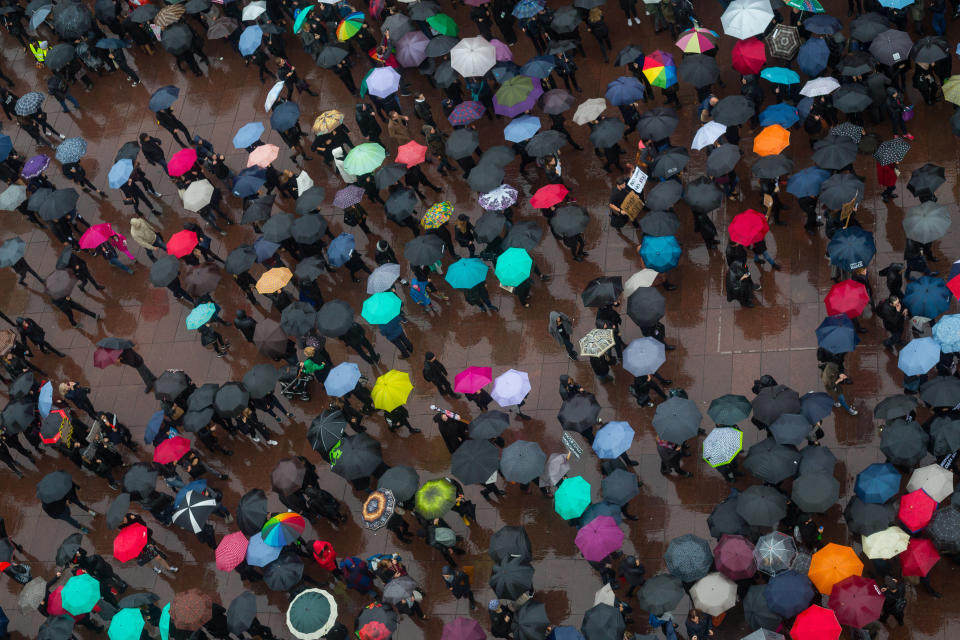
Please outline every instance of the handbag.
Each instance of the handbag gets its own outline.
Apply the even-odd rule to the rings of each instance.
[[[911,120],[914,116],[914,105],[910,105],[905,107],[901,113],[902,120],[906,122]]]

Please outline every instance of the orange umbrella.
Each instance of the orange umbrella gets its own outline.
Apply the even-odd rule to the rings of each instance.
[[[256,287],[257,291],[263,294],[275,293],[281,289],[292,279],[293,275],[291,271],[285,267],[271,268],[263,274],[257,282]]]
[[[785,149],[789,144],[790,132],[778,124],[774,124],[766,127],[754,138],[754,152],[761,156],[776,155]]]
[[[835,584],[851,576],[861,576],[864,565],[855,552],[851,547],[830,543],[812,556],[808,577],[822,594],[830,594]]]

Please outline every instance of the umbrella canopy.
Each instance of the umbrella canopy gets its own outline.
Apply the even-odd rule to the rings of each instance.
[[[890,165],[896,163],[902,162],[910,148],[910,144],[903,138],[894,138],[885,141],[880,144],[874,154],[874,157],[880,165]]]
[[[814,598],[814,588],[807,576],[802,575],[794,571],[785,571],[771,578],[765,589],[764,596],[770,611],[786,618],[793,617],[806,608]]]
[[[839,498],[840,484],[831,474],[812,472],[803,474],[794,480],[791,496],[792,501],[805,512],[814,513],[823,513],[835,504]]]
[[[373,172],[376,169],[382,164],[386,157],[386,150],[379,144],[370,142],[357,145],[348,152],[343,161],[344,169],[351,174],[357,176]]]
[[[585,640],[623,640],[626,624],[623,615],[617,607],[606,603],[598,603],[585,612],[581,628]]]
[[[509,416],[505,413],[498,411],[488,411],[481,414],[470,422],[469,427],[469,431],[470,437],[479,440],[499,437],[509,426]],[[466,393],[466,391],[462,390],[460,391]]]
[[[395,370],[390,370],[378,378],[371,392],[375,407],[386,411],[390,411],[406,403],[407,399],[412,391],[413,386],[408,373]]]
[[[932,242],[938,240],[945,235],[950,226],[951,218],[949,211],[946,206],[935,202],[927,201],[909,209],[903,219],[903,227],[907,238],[922,243]]]
[[[205,496],[196,491],[188,491],[179,509],[173,513],[172,518],[173,523],[194,533],[198,533],[202,530],[207,519],[219,506],[216,500],[211,497]]]
[[[702,415],[694,401],[678,396],[672,396],[658,406],[653,419],[653,426],[661,438],[670,442],[681,443],[697,435],[702,419]]]
[[[857,496],[867,503],[883,504],[896,495],[899,491],[901,478],[900,474],[892,464],[886,463],[875,463],[870,465],[857,475],[854,489]]]
[[[444,478],[425,482],[417,491],[415,495],[415,509],[422,516],[429,519],[441,517],[453,506],[456,500],[456,489],[453,484]]]
[[[381,446],[379,442],[364,433],[360,433],[344,437],[330,452],[331,467],[334,472],[347,480],[354,480],[370,476],[382,463]]]
[[[546,462],[546,456],[538,443],[518,439],[503,450],[500,462],[500,471],[506,480],[522,484],[526,484],[532,481],[542,473]]]
[[[496,378],[491,391],[491,395],[495,401],[503,407],[507,407],[517,405],[522,402],[531,389],[528,374],[517,370],[511,369]]]
[[[823,594],[830,594],[835,584],[851,576],[859,576],[863,569],[863,564],[851,547],[829,543],[813,554],[808,574],[815,587]]]
[[[268,514],[267,499],[265,493],[259,489],[254,489],[241,496],[236,512],[236,518],[238,526],[245,535],[251,536],[259,533],[267,519]]]
[[[925,374],[940,361],[941,352],[940,346],[932,337],[912,339],[900,352],[898,359],[898,366],[906,375],[917,376]],[[916,315],[926,315],[919,311],[919,306]],[[912,309],[915,307],[907,305]]]
[[[289,605],[286,614],[287,627],[294,636],[301,640],[311,640],[323,637],[333,628],[337,621],[338,611],[337,603],[332,595],[326,591],[319,589],[307,589],[300,592]]]
[[[892,65],[907,59],[913,47],[913,42],[909,35],[905,32],[894,29],[888,29],[874,36],[869,46],[869,51],[881,64]]]
[[[775,526],[780,520],[786,516],[786,497],[771,486],[751,486],[739,496],[737,507],[737,513],[749,524],[756,526]]]
[[[498,598],[515,599],[533,589],[533,581],[534,569],[524,557],[509,557],[502,560],[495,565],[489,582],[490,586]]]
[[[668,571],[685,582],[694,582],[706,576],[713,565],[714,560],[708,541],[692,534],[687,534],[672,540],[669,544],[664,556],[665,563]]]
[[[923,402],[933,407],[954,407],[960,399],[960,380],[945,376],[939,376],[921,385],[920,392],[920,397]],[[941,341],[942,349],[944,343]]]
[[[269,589],[277,591],[288,591],[302,581],[304,568],[303,561],[291,551],[281,551],[279,557],[266,565],[263,571],[263,577],[264,583]]]
[[[638,597],[640,608],[658,616],[673,610],[686,594],[681,580],[673,575],[665,574],[658,574],[644,583],[640,588]]]
[[[899,555],[903,576],[926,576],[941,557],[931,539],[911,537],[905,551]],[[949,516],[953,519],[953,513]]]
[[[582,393],[564,400],[558,413],[557,418],[564,430],[570,430],[582,433],[591,429],[597,422],[601,407],[593,393]]]
[[[114,540],[113,547],[113,554],[115,558],[121,562],[126,562],[137,557],[146,545],[148,541],[148,533],[146,527],[139,523],[135,523],[122,528]]]
[[[691,599],[695,607],[709,615],[717,616],[732,608],[737,602],[737,584],[722,573],[715,572],[709,574],[698,581],[690,589]]]
[[[245,560],[249,542],[244,532],[237,532],[233,532],[223,537],[216,549],[215,556],[217,569],[223,571],[230,571],[234,569]]]
[[[745,537],[739,535],[723,534],[713,552],[715,566],[720,573],[732,580],[743,580],[752,578],[757,570],[757,561],[754,556],[755,546]]]
[[[674,236],[654,237],[645,235],[641,243],[640,254],[645,266],[658,272],[663,273],[676,267],[682,254],[682,249]]]
[[[554,509],[565,521],[580,517],[591,503],[591,485],[581,475],[565,479],[554,494]]]
[[[609,516],[602,515],[597,517],[583,527],[579,529],[575,539],[575,543],[587,561],[599,561],[620,548],[624,538],[624,533],[613,518]]]
[[[651,337],[644,337],[632,341],[624,351],[623,358],[623,365],[625,369],[635,376],[649,375],[657,371],[666,360],[664,343]]]
[[[953,493],[953,473],[937,464],[931,464],[915,470],[911,476],[906,486],[906,491],[913,492],[921,489],[936,502],[941,502]]]
[[[815,330],[818,346],[832,353],[839,354],[852,351],[859,342],[859,337],[851,319],[845,312],[827,316]],[[840,304],[849,305],[851,301],[840,299],[836,296],[831,301]],[[850,306],[850,310],[855,311],[857,306]],[[831,408],[827,415],[832,411],[832,401]],[[859,296],[859,292],[854,293]]]
[[[885,529],[893,522],[896,513],[893,505],[887,504],[878,504],[866,503],[858,497],[854,497],[849,502],[844,511],[844,515],[848,528],[851,532],[863,535],[869,535]]]
[[[942,553],[956,554],[960,547],[960,511],[953,508],[944,508],[936,512],[926,530],[937,549]]]
[[[488,481],[492,474],[496,473],[499,467],[500,449],[486,440],[477,440],[471,439],[463,443],[453,454],[451,460],[451,471],[463,484],[484,484]]]
[[[801,444],[809,432],[811,428],[809,421],[802,414],[782,414],[770,427],[770,432],[777,444],[784,445],[791,445],[796,446]]]
[[[862,544],[865,555],[872,559],[880,558],[887,559],[895,557],[907,549],[911,537],[900,527],[894,526],[871,534],[862,536]]]

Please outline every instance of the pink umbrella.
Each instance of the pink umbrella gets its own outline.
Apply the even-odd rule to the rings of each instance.
[[[454,390],[459,393],[475,393],[485,386],[492,382],[492,367],[485,367],[471,366],[461,372],[455,376],[454,386]]]
[[[94,353],[94,367],[102,369],[108,367],[115,363],[121,355],[122,350],[116,349],[111,349],[102,347],[98,347]]]
[[[470,6],[481,6],[489,2],[489,0],[465,0],[465,4],[466,4]]]
[[[79,241],[81,249],[93,249],[98,247],[112,237],[115,233],[109,223],[101,223],[90,227],[84,232]]]
[[[511,61],[513,60],[513,55],[508,45],[497,39],[491,39],[490,42],[494,47],[496,52],[496,59],[498,62]]]
[[[172,156],[167,166],[168,174],[173,177],[178,177],[183,175],[193,167],[197,160],[197,153],[195,149],[190,148],[182,149]]]
[[[222,571],[230,571],[237,567],[245,559],[249,542],[243,533],[238,531],[229,534],[223,537],[215,551],[216,567]]]
[[[458,617],[444,625],[441,640],[484,640],[488,637],[477,621],[469,618],[462,617]],[[468,4],[471,1],[467,0]]]
[[[257,166],[265,168],[271,164],[276,160],[279,154],[279,147],[272,144],[263,144],[254,149],[250,154],[247,161],[247,167]]]
[[[621,547],[624,537],[624,533],[619,527],[611,516],[602,515],[596,517],[578,531],[575,542],[586,560],[590,561],[599,562]]]

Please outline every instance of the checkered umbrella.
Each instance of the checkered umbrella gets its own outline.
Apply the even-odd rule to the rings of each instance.
[[[874,154],[874,158],[882,165],[887,165],[902,162],[906,154],[910,149],[911,145],[904,138],[895,138],[882,142],[879,146]]]
[[[615,344],[612,329],[593,329],[579,340],[581,355],[591,357],[599,356],[610,350]]]
[[[731,427],[717,427],[711,431],[703,441],[702,458],[715,468],[721,465],[731,462],[743,448],[743,433],[738,429]]]
[[[449,122],[454,126],[463,126],[474,122],[482,117],[485,111],[485,106],[477,101],[467,101],[461,103],[455,107],[448,117]]]

